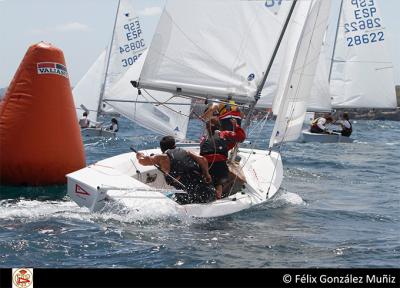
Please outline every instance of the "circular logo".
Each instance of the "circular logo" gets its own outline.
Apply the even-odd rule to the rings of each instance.
[[[12,280],[15,287],[21,288],[25,288],[32,287],[33,279],[33,274],[31,269],[25,268],[22,268],[18,269],[13,273]]]
[[[254,80],[255,76],[255,75],[256,74],[252,73],[248,76],[247,80],[248,78],[248,81],[250,81]]]

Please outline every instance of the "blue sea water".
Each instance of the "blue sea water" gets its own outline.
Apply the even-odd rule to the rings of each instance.
[[[288,143],[282,149],[285,176],[280,190],[270,202],[233,215],[212,219],[186,219],[158,215],[158,211],[149,211],[153,217],[139,217],[134,211],[127,213],[110,212],[102,214],[91,214],[84,208],[80,208],[65,196],[66,186],[30,188],[1,187],[0,208],[0,267],[6,267],[97,268],[115,267],[156,268],[178,267],[187,268],[306,268],[314,267],[355,268],[400,267],[400,122],[384,121],[354,121],[353,144]],[[92,138],[83,140],[88,164],[128,151],[132,143],[139,149],[157,146],[159,137],[122,118],[120,132],[117,139]],[[258,149],[266,148],[273,122],[268,122],[264,128],[255,128],[251,138]],[[191,121],[188,136],[197,141],[202,130],[198,121]]]

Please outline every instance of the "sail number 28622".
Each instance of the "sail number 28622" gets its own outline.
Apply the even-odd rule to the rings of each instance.
[[[363,45],[379,42],[385,40],[381,19],[378,14],[377,8],[375,4],[375,0],[351,0],[350,2],[346,2],[346,5],[350,5],[349,9],[344,9],[347,15],[346,19],[348,23],[344,23],[344,32],[348,35],[345,39],[348,47]]]

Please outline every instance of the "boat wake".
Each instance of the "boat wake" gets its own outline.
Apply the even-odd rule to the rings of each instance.
[[[178,220],[184,222],[190,221],[189,217],[179,215],[169,207],[165,206],[151,207],[141,207],[140,209],[132,210],[122,206],[117,202],[107,204],[102,210],[97,213],[90,213],[88,209],[79,207],[73,202],[67,200],[57,201],[17,200],[4,200],[0,201],[0,221],[5,220],[14,220],[26,222],[34,222],[40,220],[46,220],[51,218],[81,221],[95,223],[99,223],[113,221],[125,223],[168,221],[168,219]]]

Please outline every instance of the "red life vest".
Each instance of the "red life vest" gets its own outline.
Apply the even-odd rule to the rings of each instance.
[[[228,158],[228,142],[227,140],[222,138],[218,135],[214,135],[213,137],[210,137],[201,143],[200,148],[200,155],[205,157],[209,163],[215,162],[226,161]]]

